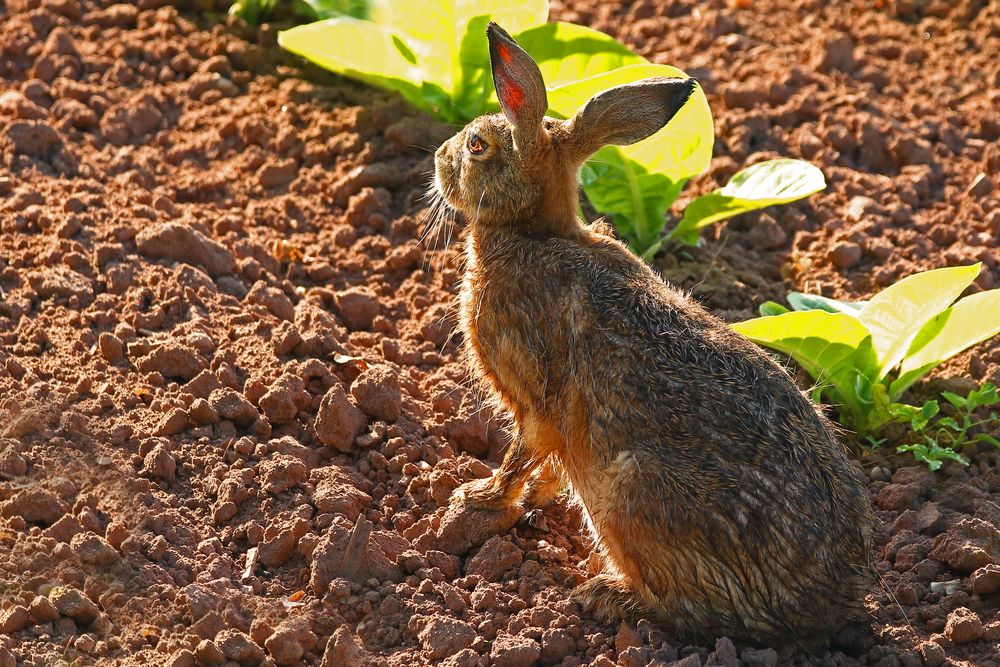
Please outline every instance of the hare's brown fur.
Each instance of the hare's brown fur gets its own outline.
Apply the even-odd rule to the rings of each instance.
[[[580,138],[573,135],[573,121],[543,120],[531,152],[519,150],[509,120],[499,115],[478,118],[437,152],[438,188],[468,217],[467,266],[461,296],[461,323],[471,370],[513,418],[512,443],[494,477],[461,489],[462,501],[481,508],[502,508],[518,502],[543,503],[551,498],[559,475],[566,476],[582,506],[607,568],[576,591],[580,601],[610,618],[636,611],[654,615],[681,635],[693,637],[731,636],[761,642],[822,637],[845,622],[864,617],[863,598],[871,582],[870,554],[873,517],[865,487],[822,415],[769,356],[664,281],[620,243],[582,224],[575,214]],[[493,156],[472,163],[465,148],[469,131],[488,137]]]

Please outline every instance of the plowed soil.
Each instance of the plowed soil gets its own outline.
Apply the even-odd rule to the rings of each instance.
[[[439,238],[420,240],[432,149],[455,129],[435,124],[393,96],[309,68],[275,47],[275,28],[211,24],[203,1],[178,9],[160,1],[6,0],[0,12],[0,665],[424,665],[755,665],[983,665],[1000,663],[1000,454],[985,446],[967,452],[973,465],[948,464],[935,474],[883,452],[859,454],[880,519],[875,564],[881,578],[868,597],[872,636],[852,647],[810,653],[793,646],[684,645],[647,620],[611,626],[594,621],[569,595],[597,566],[578,511],[565,497],[541,511],[474,520],[447,511],[449,495],[461,482],[488,475],[505,445],[505,430],[481,406],[457,354],[462,340],[453,331],[463,225],[455,220]],[[627,5],[581,1],[553,3],[553,19],[577,21],[615,35],[652,60],[674,64],[697,76],[709,94],[718,135],[711,171],[688,186],[691,194],[712,190],[745,164],[780,155],[805,158],[822,167],[830,187],[807,201],[743,216],[709,231],[701,248],[662,254],[657,268],[727,320],[750,317],[759,303],[797,289],[858,300],[914,271],[982,261],[977,291],[1000,283],[1000,115],[1000,6],[980,0],[867,2],[642,0]],[[1000,380],[1000,341],[994,339],[942,367],[923,391]]]

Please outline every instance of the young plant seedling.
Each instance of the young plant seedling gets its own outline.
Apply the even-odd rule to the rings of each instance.
[[[906,423],[919,442],[903,444],[897,447],[897,451],[913,453],[915,459],[926,464],[932,471],[940,468],[944,460],[953,460],[967,466],[969,461],[958,451],[965,445],[977,442],[984,442],[1000,448],[1000,440],[990,433],[997,433],[1000,428],[1000,420],[994,410],[985,418],[976,418],[975,413],[981,408],[993,406],[1000,402],[995,385],[987,382],[964,397],[951,392],[942,392],[943,398],[953,406],[954,415],[942,414],[938,400],[927,401],[920,407],[899,403],[891,404],[889,410],[894,420]]]
[[[367,20],[341,16],[281,32],[278,41],[284,48],[334,72],[401,94],[406,100],[440,120],[458,125],[499,108],[490,75],[485,29],[491,19],[506,28],[538,64],[547,83],[548,115],[569,119],[595,94],[613,87],[656,76],[687,77],[680,69],[650,62],[604,33],[571,23],[547,23],[548,0],[462,2],[458,0],[383,0],[369,4]],[[628,146],[605,146],[584,164],[580,175],[585,196],[599,213],[611,215],[619,233],[636,253],[650,260],[665,240],[696,245],[700,228],[740,213],[801,199],[826,187],[822,172],[805,162],[784,159],[759,163],[736,174],[725,187],[691,201],[678,225],[664,238],[667,213],[689,179],[707,170],[713,153],[714,127],[706,96],[699,87],[667,127],[641,142]]]
[[[863,437],[874,433],[895,418],[890,409],[910,386],[939,364],[971,346],[1000,333],[1000,289],[988,290],[955,301],[980,273],[980,264],[938,269],[908,276],[862,303],[848,303],[813,295],[789,294],[792,311],[770,301],[761,306],[762,317],[735,324],[734,329],[762,345],[791,356],[818,383],[813,397],[825,399],[837,408],[841,422]]]

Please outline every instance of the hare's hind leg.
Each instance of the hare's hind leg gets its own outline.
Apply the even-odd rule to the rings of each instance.
[[[528,481],[544,457],[539,458],[537,451],[526,445],[523,439],[517,438],[512,441],[500,466],[491,477],[470,482],[456,489],[453,498],[464,500],[466,506],[475,509],[483,509],[498,510],[508,508],[518,502]]]

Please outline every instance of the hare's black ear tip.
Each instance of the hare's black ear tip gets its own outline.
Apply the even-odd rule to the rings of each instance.
[[[488,38],[491,42],[497,39],[504,39],[508,41],[513,41],[510,35],[498,24],[492,21],[489,21],[486,31]]]

